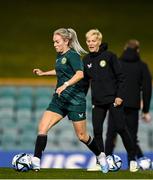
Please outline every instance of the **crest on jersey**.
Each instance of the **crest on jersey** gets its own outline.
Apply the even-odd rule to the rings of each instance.
[[[106,65],[106,60],[101,60],[100,63],[99,63],[101,67],[105,67]]]
[[[62,64],[64,64],[68,61],[67,60],[64,56],[61,61]]]

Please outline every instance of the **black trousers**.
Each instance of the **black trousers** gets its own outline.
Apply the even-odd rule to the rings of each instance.
[[[135,153],[137,158],[143,157],[143,153],[138,143],[139,143],[137,135],[138,131],[139,119],[139,109],[133,108],[124,107],[124,116],[126,125],[131,136],[135,145]],[[107,129],[106,140],[105,145],[106,143],[106,149],[105,147],[106,154],[112,154],[116,143],[117,133],[115,130],[114,132],[113,117],[111,114],[109,114],[108,119],[108,124]],[[130,162],[130,157],[128,157],[128,158]]]
[[[95,106],[92,110],[92,115],[93,131],[96,142],[98,145],[98,146],[102,152],[106,151],[106,155],[110,155],[111,154],[109,151],[109,147],[114,145],[112,144],[114,143],[110,142],[114,140],[114,135],[116,131],[119,135],[120,135],[123,142],[125,148],[129,156],[130,160],[135,160],[135,146],[131,136],[128,130],[126,125],[122,106],[116,107],[113,106],[113,104],[108,104],[106,105]],[[105,145],[105,149],[106,148],[104,151],[103,133],[103,125],[108,109],[112,120],[110,123],[111,123],[111,132],[108,137],[107,135],[107,141]]]

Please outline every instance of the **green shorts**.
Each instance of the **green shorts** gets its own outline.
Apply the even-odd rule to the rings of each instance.
[[[85,112],[86,106],[81,104],[82,105],[72,105],[65,101],[61,98],[56,97],[58,96],[53,96],[53,98],[51,102],[46,110],[50,111],[55,112],[63,116],[63,117],[68,116],[68,119],[74,121],[78,121],[85,120],[86,118],[86,114]]]

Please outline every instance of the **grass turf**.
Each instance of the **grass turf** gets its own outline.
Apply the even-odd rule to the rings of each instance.
[[[117,172],[110,172],[106,174],[104,174],[100,172],[87,172],[86,170],[82,169],[41,169],[41,171],[37,172],[32,171],[24,172],[18,172],[13,169],[9,168],[0,168],[0,179],[153,179],[153,172],[152,170],[144,171],[139,170],[138,172],[132,173],[128,171],[123,171],[121,170]]]

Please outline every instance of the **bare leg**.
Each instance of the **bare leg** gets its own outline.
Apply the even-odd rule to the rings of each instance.
[[[49,129],[51,128],[63,118],[62,116],[54,112],[49,111],[45,111],[39,124],[38,133],[38,134],[35,145],[34,158],[33,156],[32,161],[33,169],[35,170],[39,170],[40,168],[40,161],[42,154],[42,153],[45,149],[47,142],[47,134]]]
[[[51,111],[45,111],[39,124],[38,133],[38,134],[42,134],[46,135],[49,129],[51,128],[63,118],[61,115]]]

